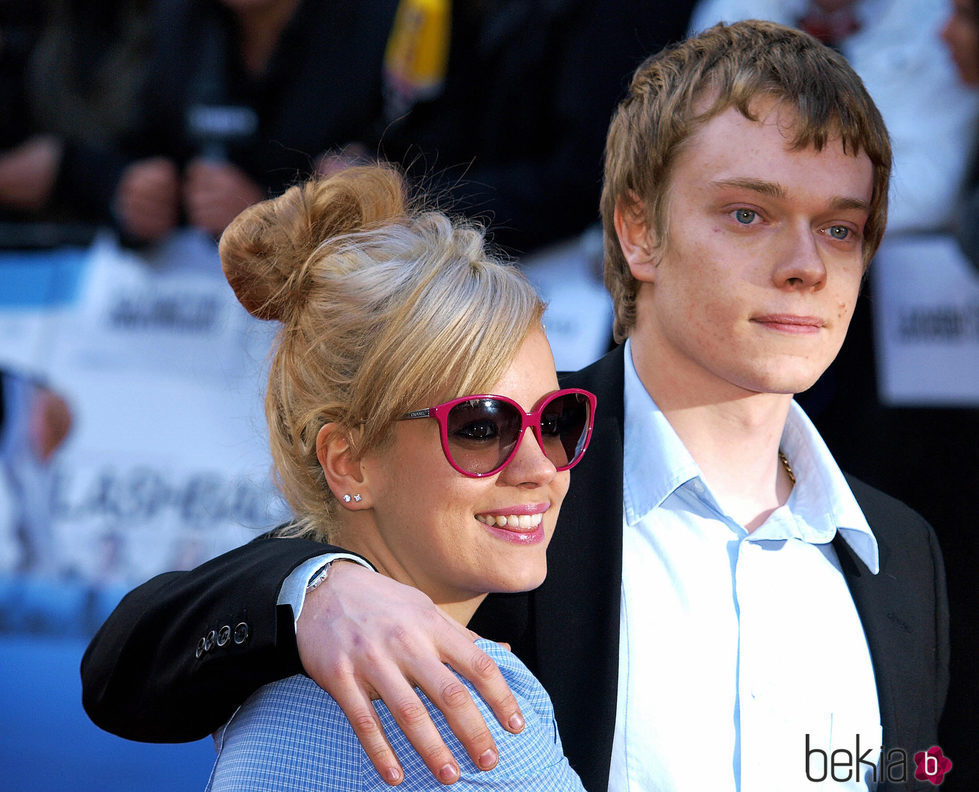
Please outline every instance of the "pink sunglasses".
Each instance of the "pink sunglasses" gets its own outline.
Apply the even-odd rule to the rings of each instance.
[[[559,471],[568,470],[580,461],[589,443],[597,400],[594,394],[581,389],[562,389],[545,395],[537,403],[532,412],[526,412],[515,400],[499,395],[473,395],[460,397],[435,406],[410,412],[398,419],[405,420],[431,417],[438,421],[443,452],[450,465],[465,476],[477,478],[491,476],[501,471],[514,457],[527,428],[531,427],[545,455]]]

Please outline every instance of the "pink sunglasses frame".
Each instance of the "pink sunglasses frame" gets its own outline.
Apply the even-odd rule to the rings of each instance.
[[[500,472],[514,459],[528,428],[532,429],[543,452],[544,443],[541,433],[541,419],[544,407],[557,398],[569,395],[580,395],[586,398],[589,411],[587,425],[583,434],[584,439],[579,452],[568,464],[556,467],[557,472],[573,468],[582,458],[590,442],[597,403],[597,397],[589,391],[576,388],[554,390],[540,398],[530,412],[525,411],[521,405],[508,397],[491,394],[482,394],[462,396],[434,406],[413,411],[402,416],[397,420],[410,420],[422,418],[433,418],[438,422],[441,443],[444,456],[452,468],[463,475],[472,478],[480,478],[492,476]],[[506,403],[515,408],[521,419],[521,427],[514,447],[503,462],[489,472],[477,473],[462,469],[453,459],[449,448],[448,427],[448,415],[455,406],[470,401],[481,399],[491,399]]]

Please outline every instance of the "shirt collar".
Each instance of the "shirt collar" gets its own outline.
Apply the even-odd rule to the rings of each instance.
[[[837,532],[874,575],[879,572],[879,548],[875,537],[841,470],[814,425],[799,405],[792,401],[781,441],[781,448],[789,460],[797,479],[789,503],[793,515],[804,522],[814,537],[823,536],[828,542]]]
[[[635,523],[661,504],[671,494],[688,481],[702,478],[699,467],[643,385],[635,369],[631,353],[631,341],[627,340],[624,357],[624,416],[623,504],[626,521]]]
[[[798,404],[792,401],[780,445],[798,479],[787,506],[775,512],[779,520],[789,519],[792,523],[791,533],[813,544],[829,543],[837,532],[874,575],[879,571],[878,545],[867,521],[839,468],[818,432]],[[632,525],[660,505],[671,494],[690,481],[709,496],[709,490],[695,461],[641,382],[632,361],[631,344],[627,339],[625,352],[624,393],[625,430],[624,437],[623,504],[625,519]]]

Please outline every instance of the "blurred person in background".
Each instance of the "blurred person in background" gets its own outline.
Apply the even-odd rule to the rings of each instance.
[[[957,68],[961,82],[973,88],[979,88],[979,2],[975,0],[952,0],[952,11],[942,29],[942,37]],[[972,164],[963,188],[963,193],[956,219],[956,235],[963,251],[975,267],[979,270],[979,135],[972,146]]]
[[[958,70],[959,76],[964,84],[974,87],[979,87],[979,4],[972,0],[951,0],[952,9],[941,31],[941,36]]]
[[[42,382],[21,372],[8,368],[0,368],[0,544],[1,572],[56,577],[64,571],[60,564],[61,554],[52,529],[54,498],[52,459],[69,435],[73,420],[71,407],[64,397]]]
[[[382,59],[396,0],[329,3],[321,0],[165,0],[159,4],[154,50],[141,107],[139,129],[122,149],[129,163],[118,168],[112,207],[124,235],[138,241],[157,241],[184,223],[216,236],[244,207],[278,193],[310,170],[316,154],[364,135],[380,111]]]
[[[604,4],[595,0],[487,0],[481,2],[402,0],[384,66],[385,104],[375,142],[366,142],[367,151],[401,164],[432,193],[442,194],[454,210],[486,218],[492,226],[494,242],[522,257],[569,238],[596,224],[607,118],[625,91],[635,67],[648,55],[683,37],[694,1],[671,2],[638,0]]]
[[[4,223],[0,246],[45,246],[88,241],[96,226],[112,219],[106,209],[113,185],[112,170],[104,167],[106,158],[135,127],[138,115],[137,101],[141,92],[152,39],[153,0],[111,0],[93,5],[82,0],[49,0],[43,3],[24,3],[7,1],[0,19],[0,65],[3,88],[0,98],[0,216]]]

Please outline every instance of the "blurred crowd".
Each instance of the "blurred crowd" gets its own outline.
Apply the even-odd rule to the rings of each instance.
[[[639,61],[670,42],[716,22],[757,17],[799,26],[845,54],[877,100],[894,141],[895,165],[887,240],[936,235],[954,238],[965,260],[979,273],[979,0],[616,0],[369,0],[359,3],[303,0],[0,0],[0,251],[88,244],[100,229],[112,229],[126,246],[139,250],[158,244],[179,228],[196,228],[215,238],[242,209],[310,175],[377,158],[396,162],[446,209],[487,221],[495,242],[520,261],[584,235],[597,222],[604,138],[611,112]],[[979,491],[979,413],[975,403],[941,406],[887,405],[878,390],[873,278],[840,358],[815,388],[800,397],[844,469],[901,498],[933,522],[945,551],[952,605],[953,675],[946,754],[955,758],[979,739],[972,713],[979,701],[971,665],[979,655],[979,599],[971,576],[979,561],[974,494]],[[32,425],[40,453],[48,460],[72,424],[68,405],[39,385],[31,416],[51,415],[57,426]],[[8,371],[0,377],[0,407],[22,397],[27,393]],[[0,420],[0,449],[12,429]]]
[[[0,175],[0,201],[9,219],[54,219],[93,224],[112,223],[132,244],[154,242],[184,223],[217,234],[245,205],[273,194],[315,170],[328,171],[365,157],[396,161],[454,210],[478,215],[492,221],[498,242],[521,255],[577,233],[596,219],[604,135],[611,109],[641,57],[684,34],[691,3],[497,2],[452,3],[448,0],[375,0],[365,3],[327,3],[320,0],[117,0],[95,5],[72,0],[0,3],[3,81]]]
[[[958,197],[968,175],[974,191],[975,165],[969,171],[974,132],[976,69],[969,36],[975,25],[971,0],[966,0],[808,0],[703,0],[696,2],[537,0],[458,2],[447,0],[372,0],[366,3],[327,3],[322,0],[112,0],[94,5],[77,0],[1,0],[0,19],[0,246],[57,244],[68,229],[112,225],[131,245],[153,243],[184,224],[217,235],[241,209],[317,171],[326,172],[366,158],[396,161],[450,209],[486,219],[500,244],[520,257],[580,233],[595,221],[607,118],[638,61],[686,32],[719,21],[758,16],[797,25],[840,48],[856,67],[884,112],[897,151],[890,233],[952,228],[956,207],[975,206]],[[964,245],[976,219],[960,214]]]

